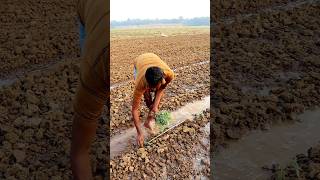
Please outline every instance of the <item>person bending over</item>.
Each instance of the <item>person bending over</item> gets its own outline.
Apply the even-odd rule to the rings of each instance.
[[[134,71],[135,87],[133,95],[132,113],[133,119],[137,132],[137,142],[140,147],[143,147],[144,141],[144,136],[140,124],[140,113],[139,111],[142,97],[144,97],[145,103],[149,110],[148,114],[147,119],[144,124],[144,126],[154,133],[154,116],[159,110],[159,104],[164,94],[164,90],[168,84],[172,81],[174,77],[174,73],[165,62],[160,59],[160,57],[155,54],[151,53],[146,53],[137,57],[134,61]],[[154,98],[152,98],[152,94],[154,94]]]

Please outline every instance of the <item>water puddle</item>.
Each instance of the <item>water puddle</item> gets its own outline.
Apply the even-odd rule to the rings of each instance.
[[[172,118],[171,122],[170,127],[173,127],[180,124],[186,120],[189,119],[189,120],[193,120],[194,115],[202,113],[205,110],[210,108],[210,96],[207,96],[201,100],[186,104],[186,105],[175,111],[171,113]],[[136,144],[136,130],[134,127],[124,131],[117,135],[115,135],[111,137],[110,148],[110,155],[111,159],[118,155],[119,155],[123,152]],[[142,128],[143,132],[145,136],[145,139],[148,139],[148,133],[144,130],[143,126]],[[209,129],[208,126],[207,129]]]
[[[206,167],[202,165],[206,164],[210,166],[210,127],[210,123],[207,123],[206,126],[201,128],[201,130],[204,134],[204,135],[200,140],[200,146],[193,147],[197,149],[197,154],[194,160],[193,161],[193,168],[196,172],[196,174],[202,174],[203,168]],[[209,179],[208,178],[204,176],[200,176],[200,179],[203,180]]]
[[[15,77],[9,77],[11,78],[4,79],[0,79],[0,87],[4,86],[8,86],[12,84],[19,79]]]
[[[230,146],[216,153],[218,154],[212,159],[212,161],[214,172],[214,176],[216,180],[234,179],[258,179],[260,180],[269,179],[270,175],[268,171],[263,170],[262,167],[266,165],[269,166],[274,163],[278,163],[283,166],[290,162],[295,155],[301,153],[305,153],[308,148],[320,141],[319,130],[320,132],[320,108],[316,108],[318,109],[305,111],[305,112],[297,116],[302,121],[297,123],[277,125],[268,131],[253,131],[249,133],[241,139],[235,142],[230,143]]]

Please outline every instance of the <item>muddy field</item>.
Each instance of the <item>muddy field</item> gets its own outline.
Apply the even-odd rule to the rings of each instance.
[[[131,150],[115,158],[110,162],[111,168],[111,179],[150,179],[154,178],[159,179],[209,179],[210,175],[209,146],[209,134],[202,130],[209,122],[210,118],[210,114],[208,110],[201,116],[196,116],[194,120],[196,122],[187,121],[181,125],[157,140],[150,146],[136,150]],[[204,154],[200,154],[201,151]]]
[[[70,137],[73,111],[72,106],[72,102],[76,87],[78,83],[78,76],[79,68],[77,60],[69,60],[68,62],[58,64],[54,68],[40,72],[37,72],[15,82],[9,86],[2,86],[0,90],[0,99],[1,103],[0,108],[1,113],[0,118],[1,124],[0,133],[1,137],[0,164],[0,179],[25,179],[29,178],[36,179],[47,179],[51,177],[54,179],[69,179],[71,175],[69,159],[70,143]],[[108,153],[108,144],[105,138],[108,136],[107,115],[108,111],[105,111],[103,118],[99,121],[100,125],[97,134],[97,139],[94,144],[92,149],[93,169],[95,175],[101,177],[105,176],[106,168],[106,157]]]
[[[22,2],[18,0],[9,1],[5,0],[0,8],[1,17],[0,18],[0,25],[1,29],[0,34],[0,68],[1,66],[0,78],[10,75],[14,75],[31,69],[36,69],[40,66],[44,66],[50,62],[60,61],[64,59],[76,57],[79,55],[78,36],[78,28],[75,6],[76,1],[50,0],[39,1],[31,0],[27,0]]]
[[[175,68],[199,62],[209,61],[209,51],[210,47],[209,43],[208,33],[204,34],[194,35],[179,35],[171,37],[162,37],[152,38],[148,37],[146,38],[124,39],[115,39],[111,41],[111,61],[110,65],[111,75],[110,73],[111,84],[122,82],[128,80],[132,80],[133,65],[132,62],[133,59],[143,53],[148,52],[152,52],[158,55],[167,61],[170,67]]]
[[[210,116],[208,110],[181,125],[158,139],[150,146],[138,149],[134,145],[111,160],[110,169],[112,179],[136,179],[161,177],[165,179],[208,179],[209,175],[219,178],[219,172],[210,171],[209,167],[224,149],[237,142],[252,130],[270,130],[282,123],[292,124],[302,120],[296,115],[320,105],[320,5],[318,0],[293,1],[277,0],[237,1],[229,0],[212,3],[214,25],[212,31],[212,62],[209,68],[209,33],[199,33],[164,37],[114,38],[111,43],[111,105],[110,109],[111,121],[107,118],[109,114],[108,106],[99,122],[97,137],[92,149],[92,165],[95,179],[106,179],[109,146],[107,136],[114,138],[123,131],[133,126],[130,114],[131,97],[134,86],[132,79],[132,59],[143,52],[154,52],[162,58],[175,70],[176,78],[167,89],[160,109],[174,111],[187,104],[211,95],[212,105]],[[69,159],[71,120],[73,114],[72,101],[78,83],[79,63],[79,54],[77,22],[73,1],[16,1],[5,1],[6,6],[0,6],[0,27],[0,65],[1,69],[0,106],[0,179],[70,179],[71,174]],[[269,165],[266,170],[273,179],[284,176],[294,179],[319,179],[319,144],[311,147],[304,147],[305,151],[297,155],[293,165]],[[38,70],[14,80],[11,75],[30,70]],[[209,147],[209,131],[205,130],[208,126],[210,117],[211,147]],[[209,73],[211,69],[211,88],[209,92]],[[142,118],[146,116],[146,109],[143,105]],[[212,153],[211,163],[208,158],[209,149]]]
[[[221,146],[228,146],[230,140],[237,140],[249,131],[256,129],[267,130],[284,122],[295,122],[299,120],[296,115],[320,104],[319,88],[320,66],[320,22],[319,18],[320,12],[320,1],[258,1],[254,6],[244,6],[248,9],[234,8],[240,11],[235,16],[231,16],[227,7],[222,10],[222,15],[216,16],[217,20],[213,27],[212,35],[214,59],[211,69],[213,73],[211,78],[213,87],[211,93],[213,107],[212,112],[211,130],[212,134],[211,142],[213,153],[212,162],[213,164]],[[238,4],[244,3],[238,0]],[[264,153],[269,153],[266,149]],[[227,1],[221,2],[226,4]],[[218,174],[220,172],[212,172]]]
[[[5,16],[1,17],[2,29],[0,37],[1,61],[0,114],[0,147],[0,179],[70,179],[71,175],[69,159],[70,141],[70,136],[73,112],[72,103],[76,88],[79,82],[79,54],[77,22],[74,11],[74,2],[44,1],[37,4],[31,1],[21,3],[19,8],[13,8],[19,1],[12,1],[8,8],[0,7]],[[112,118],[109,128],[108,107],[105,107],[104,115],[99,121],[100,126],[97,131],[97,137],[92,148],[92,165],[95,179],[106,179],[107,175],[109,147],[107,137],[133,126],[130,116],[130,104],[133,87],[131,62],[134,57],[144,52],[154,52],[159,54],[175,71],[180,81],[174,81],[168,90],[164,102],[170,102],[162,104],[162,109],[174,110],[188,103],[209,95],[209,33],[197,33],[193,34],[177,35],[173,37],[141,37],[130,40],[123,38],[112,41],[111,72],[112,85],[111,96],[112,101],[111,106]],[[196,139],[207,138],[206,148],[208,148],[208,133],[202,132],[195,136],[193,132],[209,121],[208,111],[203,116],[199,117],[199,124],[187,123],[183,127],[189,126],[191,130],[190,137]],[[111,171],[113,177],[122,177],[130,174],[116,170],[119,164],[114,164],[128,154],[125,152],[113,160]],[[205,160],[204,169],[195,169],[192,176],[208,176],[209,172],[208,160]],[[169,147],[174,147],[178,150],[185,151],[185,147],[178,144],[182,143],[187,147],[194,145],[184,140],[176,144],[171,143]],[[170,134],[171,141],[181,138],[183,131],[175,131]],[[157,159],[161,165],[162,160],[159,156],[153,155],[150,159]],[[172,170],[167,169],[168,177],[175,176]],[[166,145],[155,141],[154,146],[161,145],[166,150]],[[199,162],[191,158],[185,168],[190,164]],[[188,169],[181,169],[185,176],[189,176]],[[24,7],[34,7],[27,11],[18,10]],[[151,147],[145,150],[151,153],[157,149]],[[132,160],[138,161],[138,156],[132,154]],[[151,177],[150,172],[140,171]],[[203,149],[203,153],[208,153],[208,149]],[[174,153],[171,148],[169,157]],[[190,129],[185,129],[184,133],[188,133]],[[136,168],[142,168],[141,162]],[[137,149],[130,149],[131,153]],[[190,38],[194,43],[190,44]],[[136,174],[140,177],[144,174]],[[131,165],[127,163],[128,169]],[[14,21],[9,21],[10,17]]]
[[[110,108],[111,120],[110,128],[111,132],[111,141],[117,138],[123,132],[133,127],[133,122],[131,118],[131,107],[132,95],[134,87],[133,76],[133,59],[139,55],[146,52],[153,52],[157,54],[175,71],[176,79],[167,87],[164,98],[160,105],[161,110],[175,111],[189,103],[203,98],[209,95],[210,82],[209,78],[209,32],[204,33],[186,34],[166,37],[122,38],[111,40],[111,110]],[[209,178],[210,173],[209,150],[209,132],[202,130],[209,123],[209,111],[207,110],[200,116],[195,118],[195,122],[186,122],[156,140],[152,145],[137,150],[135,142],[128,142],[128,148],[111,159],[111,179],[143,179],[158,178],[162,179]],[[141,118],[142,122],[146,118],[147,110],[143,104]],[[200,149],[204,153],[203,157],[198,157],[197,153]],[[204,139],[202,145],[199,141]]]

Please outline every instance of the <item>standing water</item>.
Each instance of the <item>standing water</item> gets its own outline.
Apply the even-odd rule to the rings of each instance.
[[[278,163],[283,167],[293,159],[297,153],[306,153],[307,149],[320,141],[319,130],[320,132],[320,108],[312,111],[306,111],[297,117],[302,121],[296,123],[276,126],[267,131],[255,131],[251,132],[246,136],[239,140],[230,144],[228,148],[224,149],[211,159],[212,161],[214,171],[213,173],[216,180],[235,179],[233,180],[242,179],[258,179],[260,180],[269,179],[270,175],[269,173],[261,168],[266,165],[269,166],[274,163]]]
[[[169,126],[174,126],[188,119],[191,120],[193,119],[193,115],[202,113],[205,110],[210,108],[210,96],[208,96],[204,98],[204,99],[190,103],[173,112],[171,112],[171,117],[172,119]],[[137,143],[135,141],[136,135],[136,131],[135,127],[126,130],[117,135],[116,135],[111,138],[110,147],[110,156],[112,160],[115,156],[119,155],[130,147]],[[149,135],[148,134],[142,126],[142,128],[145,138],[146,139],[147,139]]]

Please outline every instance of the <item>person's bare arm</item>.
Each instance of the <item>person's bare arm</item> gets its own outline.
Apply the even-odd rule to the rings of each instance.
[[[72,170],[74,177],[72,177],[76,180],[80,180],[91,179],[92,177],[91,173],[90,158],[89,154],[90,146],[95,136],[96,132],[97,125],[97,121],[89,121],[85,119],[82,117],[75,115],[74,117],[72,129],[72,133],[71,154],[71,164]]]
[[[161,100],[164,94],[164,89],[159,89],[161,90],[156,91],[156,94],[153,106],[152,105],[152,110],[150,110],[156,113],[158,112],[158,108]]]
[[[165,78],[166,83],[159,87],[161,88],[156,92],[156,94],[153,106],[152,111],[156,113],[158,112],[158,108],[161,100],[164,94],[164,90],[168,84],[172,81],[173,77],[173,74]]]

